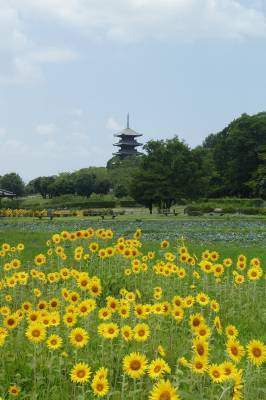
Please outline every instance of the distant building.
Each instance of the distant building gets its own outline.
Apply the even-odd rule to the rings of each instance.
[[[0,197],[10,197],[12,198],[16,196],[16,194],[8,190],[2,189],[0,187]]]
[[[138,147],[142,146],[142,143],[140,143],[135,139],[144,135],[138,133],[130,128],[129,125],[129,113],[127,116],[127,127],[119,133],[114,135],[116,137],[120,138],[119,142],[118,142],[113,145],[119,147],[119,150],[115,153],[113,153],[113,155],[118,156],[122,159],[128,156],[134,156],[143,154],[137,150],[137,146]]]

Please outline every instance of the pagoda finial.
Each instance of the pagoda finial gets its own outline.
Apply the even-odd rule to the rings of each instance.
[[[127,115],[127,129],[129,129],[129,112]]]

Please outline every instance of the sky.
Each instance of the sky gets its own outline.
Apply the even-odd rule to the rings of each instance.
[[[38,176],[47,176],[91,166],[104,166],[112,156],[114,139],[113,135],[126,126],[126,113],[130,112],[130,126],[143,135],[142,141],[172,138],[176,134],[191,147],[199,146],[207,135],[218,132],[243,113],[253,114],[266,110],[266,2],[253,0],[0,0],[0,175],[11,172],[18,172],[25,182]]]

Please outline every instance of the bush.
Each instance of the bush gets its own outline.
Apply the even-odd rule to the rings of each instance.
[[[140,207],[142,206],[135,201],[133,200],[121,200],[120,202],[120,206],[123,207],[133,208],[136,207]]]

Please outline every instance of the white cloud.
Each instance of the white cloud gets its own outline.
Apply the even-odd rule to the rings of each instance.
[[[30,58],[34,61],[44,63],[49,63],[66,62],[76,60],[78,56],[76,53],[67,49],[53,48],[46,48],[48,49],[44,49],[37,51],[33,52],[30,56]]]
[[[10,156],[18,155],[20,156],[26,154],[28,150],[28,146],[26,144],[22,143],[16,139],[9,139],[5,141],[1,147],[1,153],[5,156],[11,155]]]
[[[111,130],[118,131],[122,130],[123,128],[115,119],[114,117],[109,117],[106,124],[106,128]]]
[[[49,62],[68,62],[76,59],[77,55],[72,51],[68,49],[54,46],[50,47],[41,47],[34,37],[28,33],[32,21],[24,19],[27,14],[27,4],[22,0],[17,4],[13,1],[0,0],[0,84],[26,84],[43,78],[41,64]]]
[[[95,40],[109,40],[121,42],[136,42],[148,40],[171,41],[187,41],[214,38],[235,40],[258,37],[266,37],[266,23],[265,6],[262,1],[240,0],[11,0],[0,0],[0,84],[23,84],[43,79],[42,63],[48,63],[69,62],[77,59],[78,55],[70,49],[65,47],[65,43],[46,43],[39,43],[38,38],[32,32],[31,27],[38,25],[41,32],[48,31],[51,23],[55,29],[72,29],[71,34],[77,31],[81,32]]]
[[[47,136],[54,135],[58,130],[57,126],[53,123],[48,123],[44,124],[39,124],[36,126],[36,130],[37,134],[41,135],[42,136]]]
[[[100,0],[15,0],[17,9],[26,9],[29,15],[45,19],[59,20],[71,26],[76,27],[102,38],[110,38],[125,41],[136,41],[146,39],[173,40],[191,40],[208,37],[223,38],[242,38],[266,35],[266,19],[262,9],[257,1],[255,6],[245,0]]]

